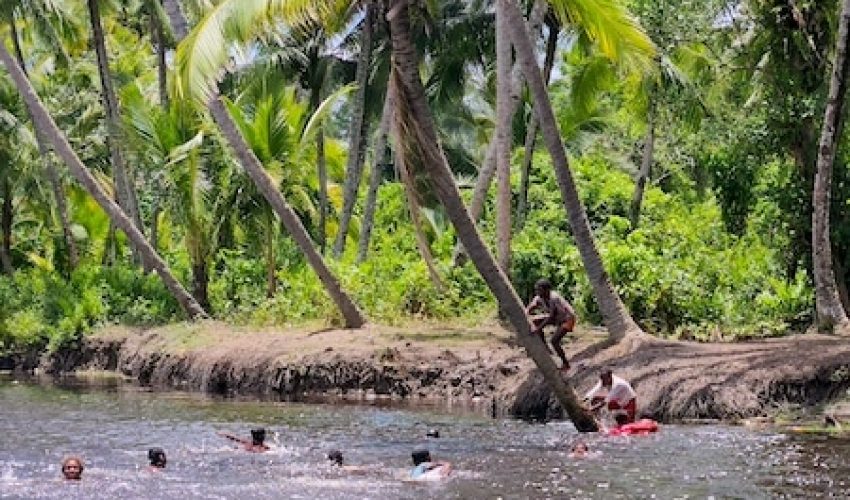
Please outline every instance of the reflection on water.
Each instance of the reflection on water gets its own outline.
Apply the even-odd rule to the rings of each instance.
[[[742,498],[850,496],[850,442],[833,439],[799,438],[721,426],[687,427],[666,425],[658,435],[636,438],[579,437],[567,422],[543,425],[504,420],[491,420],[473,413],[447,414],[387,408],[216,400],[186,393],[151,393],[113,382],[103,382],[97,390],[29,384],[0,380],[0,497],[5,498],[376,498],[710,498]],[[404,482],[413,448],[428,446],[437,459],[452,460],[458,473],[448,482],[423,484]],[[260,424],[272,431],[273,450],[265,454],[249,454],[237,451],[214,433],[221,430],[242,434]],[[60,480],[59,463],[69,453],[81,454],[87,463],[82,483],[68,484]],[[374,467],[362,474],[346,474],[326,465],[325,454],[332,448],[342,449],[348,463]],[[164,473],[151,473],[145,468],[147,448],[157,446],[167,450],[169,466]],[[586,460],[570,460],[567,455],[572,442],[584,438],[598,454]],[[424,437],[428,428],[438,428],[443,437],[432,441]]]

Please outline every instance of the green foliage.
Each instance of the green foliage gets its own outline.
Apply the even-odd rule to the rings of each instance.
[[[7,352],[21,349],[46,346],[53,349],[78,338],[103,322],[118,322],[130,324],[150,324],[178,319],[178,306],[156,276],[143,274],[139,271],[121,267],[111,268],[83,267],[74,272],[68,280],[52,272],[37,268],[20,271],[12,278],[0,277],[0,352]]]
[[[727,231],[717,203],[712,198],[693,205],[651,186],[646,195],[642,225],[632,233],[625,215],[633,186],[631,179],[596,154],[573,162],[579,187],[609,275],[633,316],[650,332],[705,339],[715,330],[740,335],[776,334],[804,325],[811,308],[812,292],[805,275],[800,273],[790,282],[783,281],[778,256],[757,234],[747,233],[737,236]],[[535,205],[525,228],[514,241],[513,276],[518,292],[530,296],[534,281],[540,277],[548,277],[573,300],[583,321],[597,322],[601,320],[577,250],[564,228],[565,218],[558,194],[548,172],[551,168],[545,157],[536,159],[535,169],[547,180],[531,189],[530,198]]]

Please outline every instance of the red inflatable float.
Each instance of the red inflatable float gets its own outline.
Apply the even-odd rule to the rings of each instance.
[[[658,423],[651,419],[642,419],[632,423],[626,424],[615,427],[608,430],[607,433],[610,436],[621,436],[642,435],[646,435],[657,432],[659,429]]]

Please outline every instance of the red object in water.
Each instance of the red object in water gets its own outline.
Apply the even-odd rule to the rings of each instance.
[[[614,436],[646,435],[659,431],[659,427],[657,422],[651,419],[642,419],[637,422],[621,425],[608,430],[608,436]]]

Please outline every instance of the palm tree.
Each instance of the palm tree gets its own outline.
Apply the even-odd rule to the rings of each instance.
[[[832,250],[830,234],[830,204],[832,184],[832,172],[837,146],[843,126],[842,112],[846,93],[849,64],[847,59],[850,43],[850,0],[845,0],[841,3],[838,35],[836,39],[835,60],[832,68],[830,84],[819,148],[813,196],[813,230],[812,239],[816,308],[816,323],[819,330],[829,331],[834,328],[845,330],[850,324],[839,295],[833,265]]]
[[[206,312],[175,278],[166,264],[150,245],[144,236],[118,205],[106,194],[95,178],[82,163],[76,155],[38,97],[26,76],[7,50],[4,44],[0,43],[0,59],[10,74],[33,119],[34,127],[39,130],[43,137],[50,142],[58,155],[66,164],[74,176],[105,211],[114,225],[123,230],[137,250],[159,275],[167,287],[189,318],[193,319],[207,317]]]
[[[517,58],[530,88],[545,144],[550,153],[572,232],[612,342],[621,341],[627,337],[635,338],[642,333],[613,287],[605,269],[571,173],[546,87],[540,71],[522,14],[514,0],[499,0],[505,2],[504,7]],[[599,46],[615,55],[629,41],[619,38],[608,38],[600,31],[589,28],[589,33],[599,37]],[[569,8],[577,6],[565,0],[552,5],[556,14],[563,17],[571,16],[580,18],[580,13],[572,12]],[[637,24],[623,12],[623,17],[605,20],[635,31]],[[631,41],[636,44],[641,43],[646,56],[652,54],[652,46],[648,39],[638,37]]]
[[[516,95],[516,102],[511,102],[512,95],[511,82],[512,51],[510,37],[505,21],[502,2],[496,1],[496,84],[497,88],[496,111],[496,126],[493,139],[496,144],[496,174],[497,180],[496,219],[497,260],[504,274],[510,276],[511,248],[511,183],[510,166],[513,134],[512,129],[513,117],[520,97]]]
[[[382,177],[382,167],[385,160],[387,143],[392,117],[392,103],[391,94],[387,92],[385,98],[377,137],[372,154],[372,165],[366,199],[360,238],[358,242],[357,263],[361,263],[366,260],[372,232],[377,202],[377,196]]]
[[[87,0],[92,33],[92,43],[95,50],[100,78],[102,99],[105,111],[108,134],[108,143],[118,203],[138,228],[142,230],[142,226],[133,176],[125,161],[121,148],[122,138],[121,119],[117,96],[115,92],[110,71],[105,39],[101,18],[99,0]]]
[[[54,18],[60,18],[60,22],[68,22],[68,15],[61,6],[50,4],[46,5],[41,2],[22,2],[18,0],[10,2],[4,2],[0,11],[10,28],[10,34],[18,63],[24,73],[28,76],[26,63],[18,30],[16,24],[16,12],[26,10],[28,14],[37,18],[33,25],[43,27],[41,35],[50,43],[58,49],[59,59],[67,58],[64,54],[61,41],[58,34],[53,27]],[[36,130],[36,139],[40,154],[45,166],[45,172],[52,189],[64,241],[68,255],[68,266],[72,270],[77,266],[79,258],[75,240],[72,231],[66,196],[62,180],[47,146]]]
[[[393,52],[393,69],[391,85],[393,90],[396,110],[395,142],[406,158],[427,172],[436,194],[445,208],[472,261],[498,300],[501,309],[516,329],[519,340],[537,365],[579,431],[596,431],[597,427],[595,420],[578,403],[577,398],[569,383],[562,378],[544,346],[537,338],[530,335],[530,328],[520,299],[486,247],[460,197],[455,181],[440,147],[433,120],[419,75],[419,62],[410,35],[410,25],[407,0],[394,1],[387,17],[390,21]]]
[[[310,265],[318,275],[328,293],[340,309],[347,327],[357,328],[365,324],[365,319],[357,306],[343,290],[338,280],[326,265],[321,255],[317,252],[309,235],[297,215],[283,197],[240,133],[236,124],[225,107],[221,99],[213,93],[213,89],[208,89],[210,83],[198,78],[188,78],[184,73],[180,76],[182,89],[191,88],[193,84],[205,87],[211,92],[194,94],[209,96],[208,105],[209,111],[240,163],[271,206],[304,255]],[[213,47],[208,46],[204,35],[211,33],[203,28],[211,23],[218,23],[222,17],[230,13],[227,9],[235,8],[232,2],[226,1],[221,3],[207,15],[193,34],[187,38],[187,32],[178,31],[179,27],[187,25],[178,5],[167,5],[177,0],[166,0],[166,11],[171,15],[177,16],[177,23],[172,17],[172,31],[177,39],[183,41],[178,52],[178,62],[182,64],[182,68],[192,68],[185,61],[192,56],[194,50],[206,51],[212,48],[221,49],[214,45],[222,40],[213,41]]]
[[[496,135],[494,134],[487,148],[474,186],[472,198],[469,205],[470,216],[477,221],[481,217],[489,189],[496,172],[497,160],[497,147],[498,143]],[[520,101],[520,95],[525,85],[525,80],[519,64],[513,63],[511,71],[511,99],[507,101],[508,107],[503,111],[512,118]],[[536,0],[529,16],[528,28],[531,33],[537,33],[540,29],[548,9],[547,0]],[[453,259],[455,266],[460,265],[463,260],[464,254],[462,246],[458,244],[455,249]]]
[[[528,210],[528,192],[530,180],[530,172],[536,146],[538,131],[538,122],[533,110],[526,123],[526,136],[524,142],[520,184],[517,205],[517,228],[520,229],[524,226]],[[559,33],[559,27],[556,22],[549,22],[545,48],[544,65],[544,81],[548,85],[550,80],[555,61],[555,56]]]
[[[335,256],[339,257],[344,250],[350,222],[352,217],[362,175],[362,169],[364,157],[364,144],[368,129],[368,122],[366,118],[366,93],[370,75],[373,32],[376,6],[370,3],[366,8],[366,14],[361,26],[360,53],[357,64],[356,82],[357,90],[353,104],[349,137],[349,150],[344,187],[343,205],[339,221],[339,227],[336,237],[333,250]]]
[[[157,185],[157,197],[162,199],[168,212],[185,227],[184,239],[190,261],[192,274],[192,294],[205,310],[210,311],[210,303],[207,290],[209,279],[209,262],[213,252],[211,235],[213,223],[211,203],[208,199],[207,177],[201,152],[203,133],[197,123],[192,123],[195,116],[192,110],[173,101],[167,108],[153,107],[147,102],[138,88],[129,86],[122,94],[131,142],[135,147],[135,155],[141,163],[147,164]]]

